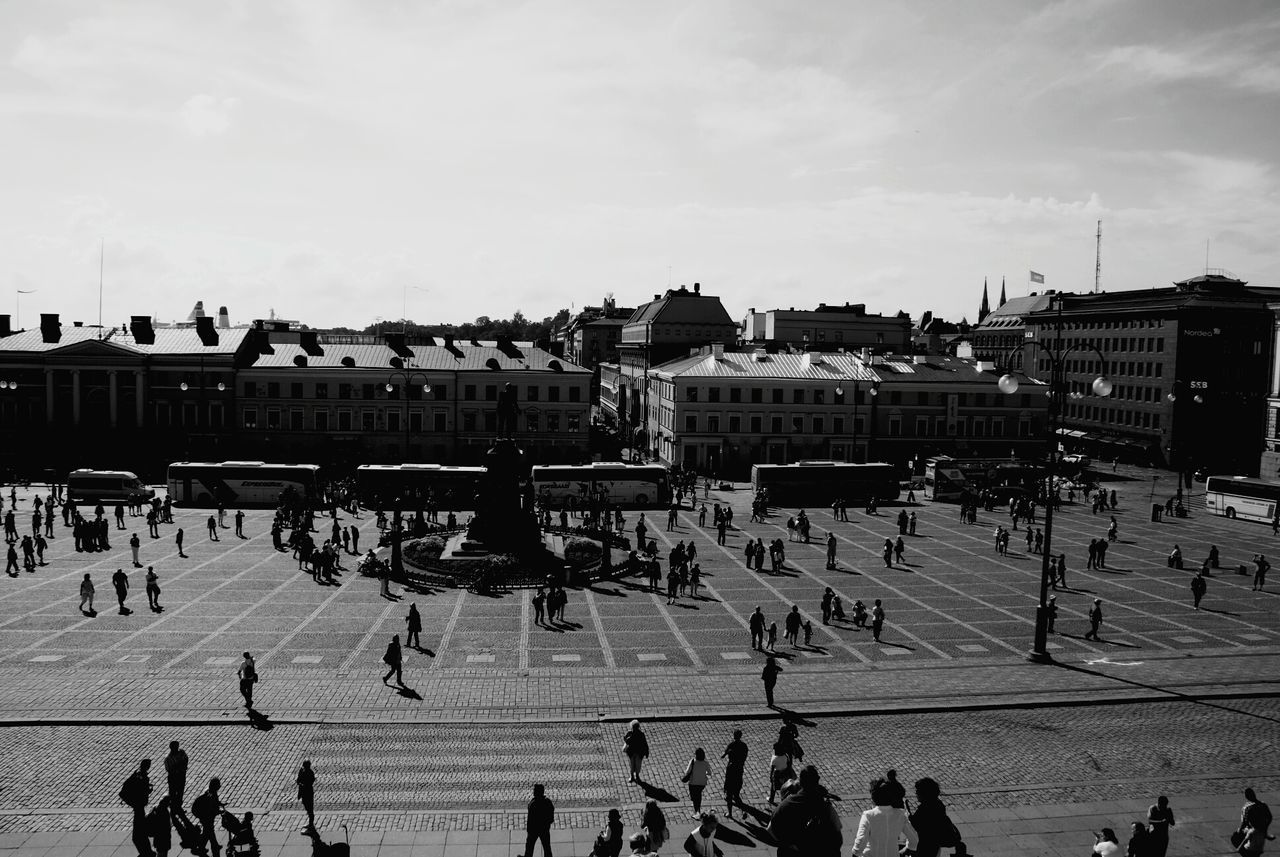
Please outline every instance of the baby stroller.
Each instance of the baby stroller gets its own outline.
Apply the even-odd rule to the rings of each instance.
[[[221,822],[228,835],[226,857],[259,857],[259,847],[252,827],[253,817],[253,812],[246,812],[243,819],[239,819],[231,812],[223,811],[221,815]]]

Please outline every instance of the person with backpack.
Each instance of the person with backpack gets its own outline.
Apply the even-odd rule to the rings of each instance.
[[[150,759],[142,759],[139,764],[139,768],[126,779],[119,792],[119,799],[132,809],[132,840],[137,849],[140,857],[150,857],[152,852],[146,826],[146,808],[152,788],[149,778]]]
[[[843,842],[842,825],[839,815],[825,788],[821,785],[818,769],[810,763],[799,771],[799,787],[783,799],[771,819],[767,829],[778,844],[777,857],[839,857]],[[855,844],[854,854],[859,853]]]
[[[217,856],[221,849],[216,837],[216,820],[224,804],[219,798],[220,780],[216,777],[210,779],[207,790],[203,792],[196,798],[191,807],[191,814],[200,824],[201,830],[198,842],[202,848],[207,843],[211,855]]]
[[[1252,788],[1246,788],[1244,792],[1246,802],[1242,808],[1240,825],[1237,831],[1239,838],[1238,853],[1244,857],[1255,857],[1262,854],[1266,841],[1273,838],[1269,833],[1269,827],[1273,820],[1272,814],[1267,804],[1259,800]],[[1232,843],[1236,844],[1236,836],[1232,837]]]
[[[918,837],[918,845],[915,851],[917,857],[938,857],[941,848],[955,848],[960,845],[961,840],[959,832],[947,814],[945,805],[940,801],[940,785],[928,776],[915,781],[914,787],[917,803],[913,811],[908,816],[911,826],[916,830]]]
[[[173,825],[170,812],[171,798],[166,794],[146,816],[146,832],[151,841],[155,857],[167,857],[172,844],[172,833]]]
[[[682,782],[687,784],[693,811],[691,817],[695,819],[702,819],[703,815],[701,807],[702,795],[708,782],[711,772],[710,764],[706,758],[705,750],[698,746],[682,777]]]
[[[692,857],[719,857],[721,851],[714,845],[715,833],[719,823],[715,813],[709,811],[695,814],[699,824],[688,835],[683,844],[683,851]]]
[[[623,743],[623,751],[629,760],[630,776],[629,782],[636,783],[641,782],[641,771],[644,760],[649,756],[650,750],[647,740],[638,720],[631,720],[628,731],[624,734]]]
[[[898,854],[900,841],[905,839],[908,849],[914,851],[918,845],[918,836],[904,810],[892,807],[893,793],[887,781],[881,777],[871,782],[870,794],[875,807],[862,813],[852,850],[852,855],[867,855]]]
[[[244,651],[243,660],[238,669],[239,685],[240,691],[245,701],[245,707],[252,709],[253,705],[253,692],[254,684],[259,680],[254,660],[249,651]]]

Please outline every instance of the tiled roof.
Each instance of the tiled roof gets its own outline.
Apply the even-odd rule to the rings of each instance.
[[[728,314],[719,298],[680,290],[668,290],[664,296],[639,306],[626,324],[662,322],[669,324],[722,324],[736,327],[736,323]]]
[[[60,330],[60,340],[56,342],[44,342],[41,329],[38,327],[21,331],[0,339],[0,352],[49,352],[79,343],[98,340],[100,335],[100,329],[96,327],[64,327]]]
[[[982,329],[1020,325],[1022,317],[1028,313],[1038,311],[1046,308],[1054,295],[1043,294],[1017,297],[1008,300],[1002,305],[988,315],[978,327]]]
[[[803,354],[765,354],[763,360],[755,360],[751,352],[728,352],[720,360],[708,355],[698,355],[677,359],[658,366],[654,371],[663,375],[688,377],[773,378],[792,380],[836,381],[844,379],[872,381],[876,379],[862,362],[849,353],[822,353],[820,362],[806,365]]]
[[[484,371],[489,370],[554,372],[553,361],[559,365],[561,372],[591,374],[589,370],[537,348],[521,345],[514,346],[507,354],[497,346],[454,345],[451,349],[444,346],[407,346],[412,355],[407,361],[413,369],[428,371]],[[308,355],[301,344],[293,343],[271,345],[274,353],[257,355],[252,368],[293,367],[298,365],[294,358],[305,357],[307,368],[346,368],[392,370],[391,360],[398,355],[387,345],[347,345],[321,344],[322,354]],[[349,366],[343,362],[349,357]]]
[[[109,341],[148,354],[234,354],[239,348],[248,332],[245,328],[223,329],[215,331],[218,335],[218,343],[214,345],[204,345],[194,327],[154,329],[155,340],[153,344],[140,344],[135,341],[131,333],[122,333],[116,328],[110,335]]]
[[[928,356],[924,363],[916,363],[911,356],[890,355],[873,362],[871,369],[881,381],[893,383],[989,383],[994,387],[1004,370],[980,370],[978,361],[950,356]],[[1014,373],[1021,384],[1044,384],[1027,378],[1019,373]]]

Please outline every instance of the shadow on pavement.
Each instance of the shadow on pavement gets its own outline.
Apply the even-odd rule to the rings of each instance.
[[[646,799],[652,799],[659,802],[672,803],[679,802],[680,799],[665,789],[647,782],[641,779],[637,781],[641,787],[645,795]]]
[[[266,714],[253,708],[248,708],[247,714],[251,726],[260,731],[270,731],[275,728],[274,725]]]
[[[1166,694],[1171,698],[1207,707],[1274,723],[1280,723],[1279,718],[1235,708],[1176,690],[1155,685],[1133,679],[1126,678],[1079,665],[1055,661],[1051,664],[1062,669],[1087,675],[1108,679],[1122,684]]]

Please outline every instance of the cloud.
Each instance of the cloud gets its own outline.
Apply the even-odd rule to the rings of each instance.
[[[183,126],[192,136],[201,137],[220,135],[226,133],[231,126],[232,116],[239,104],[239,99],[227,97],[220,98],[206,94],[199,94],[190,98],[179,110],[179,117]]]
[[[1118,46],[1104,53],[1099,60],[1099,70],[1109,70],[1118,67],[1150,81],[1165,83],[1192,81],[1209,81],[1264,95],[1280,95],[1280,64],[1274,57],[1274,45],[1262,54],[1209,42],[1197,47],[1177,49],[1137,44]]]

